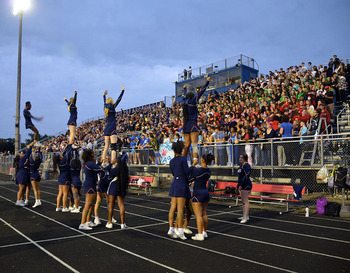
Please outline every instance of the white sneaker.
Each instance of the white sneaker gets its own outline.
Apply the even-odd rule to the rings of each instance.
[[[62,212],[68,212],[71,211],[67,208],[64,208],[63,207]]]
[[[208,238],[208,236],[207,232],[204,231],[202,234],[203,234],[204,238]]]
[[[112,223],[108,223],[104,226],[107,226],[105,227],[109,229],[113,228],[113,224]]]
[[[183,229],[183,232],[186,234],[193,234],[193,233],[190,229],[186,227],[186,228]]]
[[[96,227],[97,226],[94,222],[90,221],[86,223],[84,224],[86,224],[90,227]]]
[[[69,206],[68,210],[69,209],[71,211],[75,209],[73,206]]]
[[[100,219],[99,221],[99,217],[95,217],[94,222],[95,225],[96,223],[96,226],[101,224]]]
[[[73,213],[80,213],[80,210],[78,209],[74,209],[69,212]]]
[[[24,204],[26,205],[24,206],[27,206],[29,202],[29,200],[25,200]]]
[[[167,234],[169,236],[172,238],[176,239],[177,238],[179,237],[175,234],[175,231],[173,231],[169,230]]]
[[[22,200],[18,200],[20,201],[16,201],[16,205],[19,206],[24,207],[25,206],[25,202]]]
[[[62,210],[61,206],[60,208],[56,208],[56,212],[61,212]]]
[[[124,223],[125,224],[121,224],[121,229],[126,229],[127,227],[128,226]]]
[[[239,222],[242,224],[249,222],[247,221],[249,220],[244,218]]]
[[[41,205],[41,202],[40,201],[36,201],[34,205],[31,207],[34,208]]]
[[[87,225],[87,223],[83,224],[80,224],[79,227],[80,230],[92,230],[92,228]]]
[[[198,241],[204,241],[204,237],[203,234],[196,234],[190,238],[193,240]]]
[[[114,217],[112,217],[112,223],[117,223],[117,220],[114,219]]]
[[[179,238],[183,240],[186,240],[187,239],[185,235],[183,234],[185,233],[180,233],[177,228],[177,231],[175,228],[175,233],[177,236]]]
[[[244,216],[240,217],[239,216],[238,220],[242,220],[246,218],[242,217]],[[248,220],[249,220],[249,216],[245,219]]]

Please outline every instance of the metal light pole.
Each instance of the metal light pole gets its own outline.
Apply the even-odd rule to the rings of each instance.
[[[17,97],[16,104],[15,135],[15,154],[17,154],[20,149],[21,145],[20,136],[20,112],[21,90],[21,67],[22,45],[22,23],[23,11],[29,8],[30,4],[29,0],[16,0],[14,3],[14,12],[13,10],[14,15],[15,15],[19,14],[20,18],[19,25],[19,34],[18,53],[18,57],[17,78]]]

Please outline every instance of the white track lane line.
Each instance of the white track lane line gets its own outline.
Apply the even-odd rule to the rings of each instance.
[[[58,224],[67,228],[83,235],[97,241],[117,249],[121,251],[141,259],[172,271],[182,273],[184,272],[168,266],[167,266],[156,261],[145,257],[122,248],[105,241],[102,240],[87,233],[85,233],[79,230],[80,229],[73,228],[67,225],[49,217],[26,207],[21,207],[23,208],[42,217]],[[10,200],[5,197],[0,195],[0,197],[12,203],[14,202]]]
[[[75,269],[53,254],[44,248],[27,236],[1,218],[0,219],[0,220],[17,233],[26,239],[32,244],[39,248],[40,250],[44,252],[58,262],[73,272],[79,273],[79,271]]]
[[[133,230],[140,232],[159,238],[172,241],[173,242],[196,248],[213,253],[224,256],[240,260],[262,266],[286,272],[294,273],[296,271],[293,271],[286,269],[262,263],[248,259],[233,255],[213,250],[198,246],[172,239],[145,231],[138,229],[133,228]],[[94,237],[87,233],[84,233],[79,230],[75,229],[60,222],[50,218],[44,215],[26,207],[22,207],[25,209],[42,217],[52,221],[69,229],[73,230],[77,232],[85,235],[85,236],[118,249],[145,260],[150,261],[164,267],[176,272],[183,272],[178,270],[177,270],[154,261],[129,251],[116,246],[110,243],[104,241],[98,238]],[[0,197],[12,203],[12,201],[0,195]]]

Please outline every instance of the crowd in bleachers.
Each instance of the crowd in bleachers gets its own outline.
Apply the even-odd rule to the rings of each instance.
[[[220,93],[210,90],[208,94],[202,97],[198,106],[199,115],[198,124],[202,130],[199,143],[249,142],[271,138],[289,137],[315,134],[320,118],[325,118],[327,124],[322,125],[322,131],[327,133],[326,125],[334,121],[337,105],[341,106],[347,103],[349,80],[350,64],[346,65],[334,55],[327,66],[312,66],[310,62],[306,65],[292,66],[286,69],[281,69],[240,84],[235,88],[230,88],[227,92]],[[182,138],[182,106],[181,101],[174,101],[171,107],[167,107],[163,104],[146,109],[140,109],[132,111],[120,111],[117,115],[117,130],[120,136],[122,146],[142,149],[153,147],[155,150],[158,146],[151,139],[156,139],[158,144],[169,143]],[[93,148],[99,138],[103,137],[104,119],[87,122],[77,128],[77,144],[81,147]],[[54,152],[61,150],[67,145],[67,135],[60,135],[44,143],[46,150]],[[288,126],[281,130],[282,123],[289,123],[293,126]]]

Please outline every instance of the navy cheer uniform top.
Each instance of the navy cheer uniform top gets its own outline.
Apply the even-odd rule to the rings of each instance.
[[[71,184],[70,167],[70,160],[69,156],[71,149],[72,144],[69,144],[64,150],[62,154],[63,157],[58,164],[58,167],[60,171],[60,173],[58,177],[58,184],[61,185],[69,185]]]
[[[70,113],[70,117],[67,123],[67,125],[70,125],[77,126],[77,122],[76,124],[77,118],[77,106],[76,108],[77,93],[75,93],[73,101],[70,105],[69,101],[67,99],[65,100],[69,108]]]
[[[209,202],[210,196],[207,186],[207,183],[211,175],[211,171],[209,168],[205,168],[199,167],[201,168],[194,168],[192,174],[192,180],[194,179],[192,202]]]
[[[30,178],[29,161],[29,157],[32,151],[32,145],[26,152],[23,157],[19,160],[18,167],[18,171],[16,175],[16,184],[23,184],[25,185],[30,182]]]
[[[188,112],[186,124],[184,124],[184,133],[196,132],[200,132],[197,124],[198,116],[198,112],[197,105],[201,96],[203,95],[205,91],[209,84],[208,80],[206,83],[199,92],[195,94],[193,98],[190,99],[185,97],[187,93],[187,88],[184,88],[184,96],[183,103],[186,108],[187,106]]]
[[[171,171],[174,177],[170,188],[169,195],[169,196],[174,197],[183,197],[187,199],[191,198],[191,196],[189,186],[189,179],[191,172],[192,169],[188,167],[187,160],[185,156],[177,156],[172,159],[171,160],[169,164]]]
[[[116,102],[113,104],[106,103],[106,97],[107,96],[103,95],[104,103],[104,108],[107,108],[108,110],[108,114],[106,118],[107,123],[104,131],[104,135],[107,136],[116,135],[116,113],[115,109],[120,102],[123,96],[125,90],[122,90],[122,91]]]
[[[249,192],[252,188],[252,184],[250,178],[251,170],[251,166],[247,163],[246,162],[243,166],[238,169],[238,183],[237,188],[242,187],[242,190],[249,190]]]
[[[34,127],[34,125],[31,120],[31,118],[32,118],[36,119],[30,114],[29,110],[25,109],[24,110],[23,112],[25,120],[25,125],[26,129],[33,127]]]
[[[94,162],[92,161],[87,161],[85,165],[84,166],[85,180],[83,186],[84,193],[92,194],[96,193],[96,184],[98,180],[98,178],[97,174],[104,171],[101,167]]]
[[[81,187],[82,183],[80,178],[81,166],[81,162],[79,158],[79,154],[78,150],[74,149],[71,149],[69,157],[70,161],[70,169],[71,181],[71,185],[76,188],[77,188]]]
[[[100,172],[99,175],[99,181],[97,185],[97,191],[102,193],[106,193],[109,185],[110,180],[109,179],[110,172],[112,165],[110,162],[107,166],[103,167],[104,172]]]
[[[41,163],[42,163],[42,153],[39,151],[34,154],[32,152],[32,154],[29,158],[30,176],[30,180],[33,181],[40,181],[41,179],[39,172],[39,168]]]

